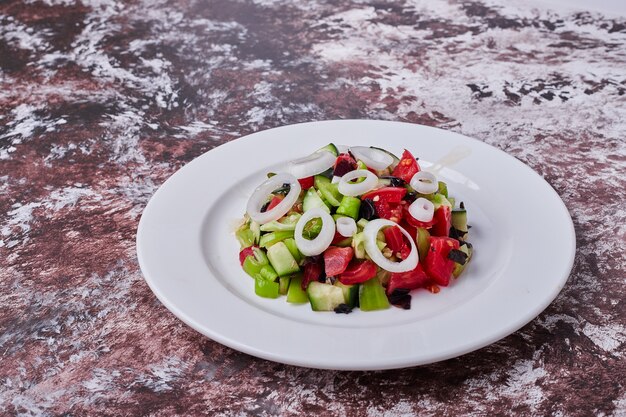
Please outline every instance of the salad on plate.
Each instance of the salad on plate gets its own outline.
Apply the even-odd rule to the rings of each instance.
[[[239,259],[244,271],[254,279],[255,294],[272,299],[285,294],[287,302],[297,304],[309,303],[313,311],[334,311],[338,313],[349,313],[357,307],[364,311],[387,309],[391,304],[408,310],[411,306],[411,291],[421,288],[437,293],[440,287],[449,285],[451,278],[458,278],[466,268],[472,256],[473,248],[467,240],[469,232],[466,209],[462,201],[456,208],[456,201],[448,192],[447,185],[430,172],[422,170],[416,158],[406,149],[400,158],[385,149],[365,146],[339,147],[331,143],[308,156],[290,162],[284,172],[268,173],[266,179],[254,191],[248,202],[242,224],[235,233],[241,247]]]

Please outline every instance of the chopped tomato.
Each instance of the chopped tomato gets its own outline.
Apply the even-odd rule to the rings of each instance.
[[[402,206],[398,203],[386,203],[382,201],[378,201],[373,203],[377,214],[379,218],[387,219],[399,223],[402,219],[403,215]]]
[[[451,224],[451,208],[447,206],[440,206],[434,213],[433,219],[434,223],[430,232],[433,236],[443,236],[448,237],[450,232]]]
[[[331,240],[331,245],[335,245],[349,238],[347,238],[343,236],[338,232],[336,231],[332,241]]]
[[[362,283],[376,276],[377,268],[373,262],[368,260],[358,260],[360,261],[353,260],[348,266],[346,270],[339,276],[339,280],[342,284],[349,285]]]
[[[395,255],[401,259],[405,259],[410,253],[411,249],[410,243],[407,243],[406,239],[402,232],[396,225],[392,227],[386,227],[383,231],[387,245],[392,251]]]
[[[455,266],[455,264],[452,260],[448,259],[448,255],[452,249],[459,249],[459,242],[455,239],[444,237],[438,237],[430,236],[430,245],[425,262],[425,269],[428,276],[437,284],[441,286],[447,286]]]
[[[402,179],[408,183],[416,173],[420,171],[419,165],[417,161],[409,151],[405,149],[403,153],[399,163],[393,170],[392,175]]]
[[[300,184],[302,189],[305,190],[309,189],[309,188],[313,187],[314,183],[314,176],[310,176],[312,177],[301,178],[303,179],[298,179],[298,181]]]
[[[415,228],[422,227],[420,228],[430,229],[435,223],[435,217],[429,222],[422,222],[415,219],[410,213],[408,209],[409,204],[403,204],[403,217],[406,222]]]
[[[325,272],[327,276],[336,276],[344,272],[353,256],[353,251],[352,247],[336,247],[330,246],[324,253],[324,258]]]
[[[384,187],[369,192],[365,194],[361,197],[362,200],[366,199],[370,199],[375,202],[381,200],[387,203],[397,203],[401,202],[407,191],[405,187]]]
[[[272,199],[266,209],[266,211],[268,211],[272,209],[278,205],[284,198],[285,197],[281,195],[279,196],[273,196]]]
[[[340,177],[344,175],[349,172],[357,169],[357,163],[355,159],[348,153],[341,153],[337,158],[334,166],[333,175]]]
[[[254,253],[253,248],[258,248],[258,246],[250,246],[240,251],[239,256],[240,263],[243,267],[243,264],[245,260],[248,256],[254,256]]]
[[[409,224],[406,220],[406,215],[405,218],[401,221],[400,226],[402,227],[413,237],[414,241],[417,241],[417,228]]]
[[[404,289],[411,290],[425,286],[428,283],[429,279],[421,264],[418,263],[415,269],[406,272],[398,273],[392,273],[387,286],[387,293],[392,294],[397,289]]]
[[[306,290],[310,282],[317,281],[322,277],[323,273],[323,265],[321,262],[321,258],[311,258],[304,265],[303,280],[302,278],[301,286],[303,290]]]

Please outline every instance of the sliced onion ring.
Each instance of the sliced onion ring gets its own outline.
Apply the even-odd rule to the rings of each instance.
[[[301,186],[295,177],[290,174],[283,173],[273,176],[268,179],[255,189],[252,195],[248,201],[246,210],[250,218],[261,225],[272,221],[277,220],[287,213],[295,203],[301,191]],[[280,187],[286,183],[290,184],[290,191],[280,203],[270,210],[261,213],[261,208],[266,202],[271,192]]]
[[[341,236],[346,237],[352,237],[357,231],[357,227],[356,223],[354,219],[350,217],[341,217],[337,219],[336,224],[337,231]]]
[[[320,254],[326,250],[330,245],[335,235],[335,223],[331,215],[321,208],[317,207],[306,211],[301,217],[296,224],[294,234],[296,245],[302,254],[306,256],[315,256]],[[311,220],[319,217],[322,221],[322,228],[318,236],[311,240],[304,238],[303,231],[306,224]]]
[[[411,187],[419,193],[424,194],[429,194],[433,193],[437,191],[439,187],[437,179],[434,174],[424,171],[419,171],[411,178],[410,183]]]
[[[360,146],[350,147],[350,152],[358,159],[364,162],[367,166],[376,170],[381,170],[386,168],[394,162],[393,157],[386,153],[380,150],[368,147]]]
[[[376,219],[371,221],[365,226],[364,231],[365,240],[364,245],[366,251],[371,260],[384,270],[391,272],[406,272],[415,269],[419,261],[419,255],[415,244],[409,233],[403,228],[396,223],[392,221],[384,219]],[[397,226],[403,234],[409,240],[411,247],[411,252],[402,262],[394,262],[384,257],[376,242],[378,231],[387,226]]]
[[[413,202],[409,207],[408,210],[412,217],[421,222],[429,222],[433,219],[434,211],[434,204],[430,201],[422,197],[420,197]]]
[[[287,171],[298,179],[306,178],[315,175],[322,173],[333,166],[336,160],[335,155],[328,151],[324,150],[319,150],[308,156],[291,161],[288,165]]]
[[[351,171],[342,176],[338,186],[338,191],[345,196],[356,196],[361,195],[375,188],[378,184],[378,177],[369,171],[364,169]],[[359,183],[350,183],[350,181],[365,177],[365,180]]]

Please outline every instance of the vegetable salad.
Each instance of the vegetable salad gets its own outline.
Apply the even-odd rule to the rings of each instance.
[[[406,309],[411,308],[411,290],[423,288],[435,293],[449,284],[451,277],[458,278],[465,269],[472,256],[472,245],[467,241],[469,229],[466,210],[462,202],[456,207],[455,199],[448,194],[447,185],[430,172],[422,170],[416,158],[406,149],[400,158],[386,150],[374,147],[356,146],[339,150],[334,144],[330,144],[310,155],[290,162],[283,173],[268,173],[267,179],[255,189],[248,202],[243,223],[236,233],[241,249],[239,257],[243,270],[254,279],[256,295],[273,299],[285,294],[288,303],[309,303],[313,310],[348,313],[357,307],[364,311],[382,310],[394,305]]]

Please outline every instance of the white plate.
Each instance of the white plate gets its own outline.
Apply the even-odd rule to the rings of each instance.
[[[418,125],[380,121],[346,120],[299,124],[259,132],[220,146],[195,159],[169,178],[153,196],[143,213],[137,233],[137,249],[140,266],[148,284],[160,301],[182,321],[212,339],[237,350],[273,361],[309,367],[349,370],[365,370],[397,368],[430,363],[461,355],[497,341],[528,323],[550,304],[566,282],[573,263],[575,248],[575,233],[568,211],[554,190],[537,174],[518,160],[482,142],[446,131]],[[400,154],[405,147],[420,158],[421,166],[436,170],[440,178],[448,183],[450,194],[466,204],[475,256],[463,276],[436,295],[420,289],[414,293],[411,311],[397,308],[375,312],[355,311],[349,315],[311,311],[308,305],[292,306],[284,299],[264,299],[254,295],[253,282],[240,268],[233,229],[244,212],[248,197],[269,171],[280,171],[287,161],[306,155],[332,141],[338,144],[379,146]]]

